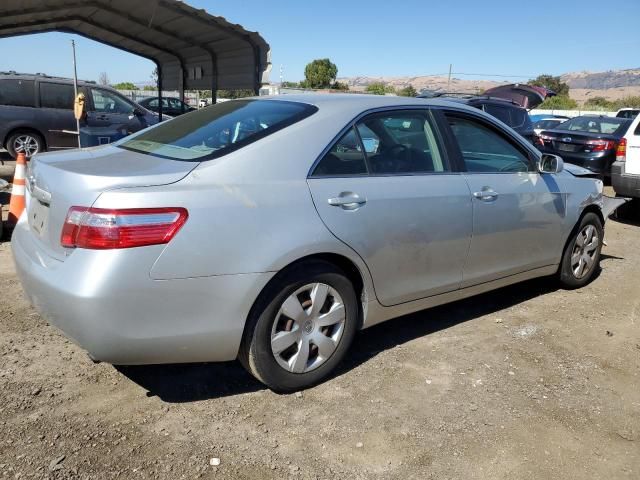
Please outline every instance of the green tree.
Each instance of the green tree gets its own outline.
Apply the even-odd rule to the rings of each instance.
[[[153,85],[145,85],[143,88],[144,91],[155,91],[157,90],[157,86]]]
[[[335,81],[337,76],[338,70],[337,66],[327,58],[323,59],[317,59],[308,64],[305,69],[305,79],[304,86],[310,88],[330,88]]]
[[[559,96],[569,96],[569,85],[563,82],[559,76],[554,76],[546,74],[543,74],[528,82],[532,85],[544,87],[553,91]]]
[[[576,101],[567,96],[563,95],[564,96],[557,96],[548,98],[540,105],[536,108],[545,109],[549,109],[568,110],[577,109],[578,105]]]
[[[395,93],[394,87],[381,82],[370,83],[366,88],[366,92],[371,94],[380,95],[384,95],[388,93]]]
[[[114,85],[112,87],[118,90],[137,90],[137,89],[136,85],[131,82],[121,82]]]
[[[245,89],[243,90],[217,90],[217,98],[232,99],[242,98],[247,97],[254,96],[255,94],[253,90]]]
[[[398,96],[411,97],[415,97],[417,96],[417,92],[415,88],[411,85],[409,85],[397,91]]]

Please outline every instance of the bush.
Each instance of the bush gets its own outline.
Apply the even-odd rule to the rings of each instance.
[[[417,96],[417,92],[413,86],[410,85],[398,90],[397,94],[400,96],[409,97],[415,97]]]
[[[548,98],[540,105],[536,108],[543,109],[547,109],[568,110],[577,109],[578,105],[576,101],[567,96],[561,95],[556,96]]]
[[[366,87],[366,92],[371,94],[380,95],[384,95],[388,93],[395,93],[395,89],[391,86],[381,82],[378,82],[370,84]]]

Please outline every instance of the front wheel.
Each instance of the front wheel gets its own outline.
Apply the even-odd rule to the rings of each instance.
[[[45,150],[44,139],[38,134],[31,131],[24,130],[15,132],[8,138],[6,146],[9,153],[15,159],[19,153],[23,153],[27,159],[31,158],[34,155]]]
[[[343,272],[332,264],[320,261],[300,263],[285,273],[269,287],[257,302],[248,321],[238,359],[254,376],[274,391],[289,392],[307,388],[318,383],[328,376],[345,356],[357,329],[359,308],[353,285]]]
[[[604,235],[603,223],[595,213],[588,212],[583,218],[568,243],[563,256],[559,272],[559,278],[562,285],[566,288],[572,289],[581,287],[587,284],[593,277],[600,267],[600,258]]]

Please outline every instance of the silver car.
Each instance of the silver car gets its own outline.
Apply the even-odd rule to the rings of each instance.
[[[543,155],[501,122],[477,109],[441,100],[334,94],[235,100],[190,113],[143,131],[107,147],[36,155],[28,173],[27,211],[15,229],[12,242],[17,269],[27,295],[41,314],[89,352],[93,359],[119,365],[240,360],[252,374],[277,392],[305,388],[324,379],[345,356],[356,331],[398,316],[536,277],[556,276],[567,289],[584,286],[599,268],[604,222],[613,206],[602,194],[603,184],[578,167],[564,166],[559,156]]]

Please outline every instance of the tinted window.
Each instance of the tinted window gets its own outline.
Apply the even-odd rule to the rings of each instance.
[[[20,106],[31,107],[35,107],[34,88],[34,80],[2,79],[4,80],[0,80],[0,105]]]
[[[518,108],[511,108],[510,111],[511,118],[511,122],[510,127],[516,128],[524,126],[528,119],[528,115],[526,111]]]
[[[529,161],[526,155],[517,148],[506,138],[501,134],[474,120],[451,115],[447,115],[447,119],[459,146],[468,172],[525,172],[529,170]]]
[[[365,149],[370,173],[375,174],[403,174],[433,172],[445,172],[445,167],[434,129],[426,111],[416,111],[396,112],[371,115],[358,122],[357,127]]]
[[[547,120],[542,120],[538,121],[534,124],[534,128],[543,129],[551,129],[555,128],[563,122],[562,120],[557,120],[549,119]]]
[[[59,84],[44,82],[40,82],[39,86],[40,90],[40,103],[41,107],[46,108],[67,109],[71,110],[74,106],[74,89],[72,85]]]
[[[104,113],[131,114],[134,109],[133,105],[118,95],[114,93],[99,89],[92,88],[91,90],[93,99],[94,111]]]
[[[618,112],[616,116],[618,118],[623,118],[632,119],[636,117],[640,112],[640,110],[624,110],[619,112]]]
[[[484,106],[484,110],[491,115],[508,125],[511,125],[511,120],[509,114],[509,109],[505,107],[488,104]]]
[[[333,175],[338,176],[367,174],[367,170],[364,153],[355,130],[351,128],[339,139],[317,165],[313,175],[318,176]]]
[[[199,161],[218,157],[258,140],[307,117],[317,111],[316,107],[302,103],[274,100],[235,100],[214,105],[209,108],[199,110],[189,115],[181,116],[117,143],[120,147],[140,152],[178,160]],[[294,137],[288,141],[295,141]]]

